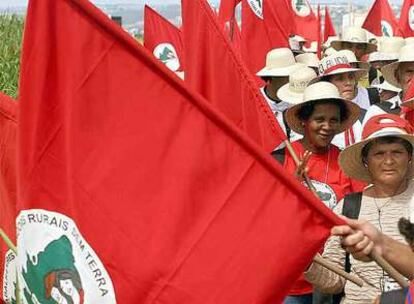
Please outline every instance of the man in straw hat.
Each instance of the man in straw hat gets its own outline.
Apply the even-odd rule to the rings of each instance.
[[[410,208],[414,203],[414,183],[412,179],[414,172],[414,167],[412,161],[414,139],[412,126],[405,120],[393,114],[383,114],[374,117],[368,121],[364,128],[362,141],[346,148],[339,156],[339,164],[342,169],[349,177],[361,180],[370,184],[363,192],[348,195],[333,209],[337,213],[355,219],[362,219],[372,223],[375,227],[396,240],[405,242],[399,232],[397,223],[401,217],[409,218],[410,214]],[[364,285],[359,287],[347,281],[326,269],[322,269],[319,265],[312,264],[304,276],[315,286],[326,292],[334,293],[344,290],[343,304],[372,303],[378,295],[385,291],[399,288],[398,284],[383,271],[380,267],[373,263],[365,263],[358,260],[353,256],[349,257],[350,266],[345,267],[346,253],[342,247],[340,238],[335,236],[328,240],[323,255],[327,259],[357,276],[364,281]]]
[[[297,133],[304,135],[301,139],[291,144],[297,155],[303,155],[301,165],[297,168],[293,158],[286,148],[273,152],[274,158],[280,162],[287,173],[296,174],[300,179],[306,166],[310,179],[322,201],[330,208],[334,208],[340,199],[347,193],[351,191],[351,181],[340,169],[338,163],[339,149],[331,143],[335,135],[342,132],[352,126],[359,116],[359,107],[351,102],[340,97],[339,91],[333,84],[326,82],[318,82],[309,86],[304,90],[302,101],[297,103],[286,111],[286,120],[290,128]],[[284,303],[312,303],[312,296],[313,288],[302,276],[294,285]]]
[[[281,100],[277,95],[278,90],[289,81],[289,74],[300,67],[304,66],[297,63],[291,50],[287,48],[277,48],[268,52],[266,59],[266,66],[261,69],[256,75],[262,78],[266,83],[266,85],[260,89],[266,101],[282,127],[286,131],[284,126],[282,113],[291,105],[288,102]]]
[[[379,47],[378,51],[373,53],[369,54],[368,61],[370,63],[371,67],[369,78],[370,84],[378,84],[383,82],[383,78],[381,70],[383,66],[394,62],[398,60],[399,53],[401,49],[405,44],[405,40],[400,37],[381,37],[379,43]]]
[[[367,33],[365,29],[358,27],[350,26],[345,28],[341,39],[331,41],[331,47],[338,51],[343,49],[350,50],[355,54],[358,60],[362,61],[362,57],[367,54],[371,53],[377,50],[377,46],[374,44],[369,42],[368,39]]]
[[[405,46],[401,48],[398,58],[398,61],[392,63],[384,66],[382,69],[382,73],[384,77],[390,84],[402,89],[403,91],[407,89],[410,81],[414,75],[414,45],[410,44]]]

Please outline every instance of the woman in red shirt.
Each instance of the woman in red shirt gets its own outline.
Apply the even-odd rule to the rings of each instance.
[[[298,169],[292,157],[287,149],[277,150],[271,154],[282,164],[285,170],[300,177],[303,172],[302,168],[306,168],[307,173],[320,198],[332,210],[336,205],[350,190],[350,179],[342,171],[339,166],[338,161],[340,150],[331,143],[333,137],[352,126],[358,118],[360,110],[356,104],[342,98],[336,86],[328,82],[321,81],[310,85],[304,90],[303,102],[288,109],[286,113],[286,121],[289,127],[296,132],[303,135],[302,139],[292,143],[292,147],[301,159],[302,166]],[[305,280],[303,275],[294,285],[284,303],[288,304],[299,303],[312,303],[312,285]]]

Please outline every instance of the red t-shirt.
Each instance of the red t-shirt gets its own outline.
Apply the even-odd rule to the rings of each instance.
[[[338,160],[340,149],[333,145],[331,145],[328,152],[321,154],[312,154],[307,165],[308,169],[308,175],[316,189],[321,200],[332,210],[345,195],[351,192],[351,179],[345,175],[339,166]],[[312,285],[306,281],[303,274],[295,283],[289,293],[291,295],[300,295],[312,293],[313,289]],[[296,170],[296,165],[288,150],[286,149],[285,154],[284,169],[292,174],[294,174]],[[296,153],[299,157],[304,154],[305,150],[300,140],[292,143],[292,146]]]

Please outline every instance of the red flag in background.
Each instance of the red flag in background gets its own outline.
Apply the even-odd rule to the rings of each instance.
[[[0,201],[1,205],[0,220],[0,227],[10,238],[15,245],[16,241],[16,221],[17,173],[17,102],[10,97],[0,92],[0,185]],[[0,271],[1,275],[0,282],[2,288],[1,299],[8,303],[12,303],[12,298],[15,302],[15,287],[13,283],[15,275],[16,256],[0,238]]]
[[[116,303],[178,304],[279,303],[293,281],[309,263],[328,236],[331,225],[344,223],[292,177],[286,175],[271,157],[264,152],[198,94],[191,90],[125,32],[113,23],[87,0],[30,0],[28,10],[22,57],[20,88],[18,209],[18,233],[20,284],[24,298],[36,297],[41,304],[60,295],[83,300],[89,303],[110,304]]]
[[[325,9],[324,30],[324,35],[323,42],[326,42],[330,36],[337,36],[336,31],[331,18],[330,15],[328,6],[326,4]]]
[[[270,109],[261,95],[258,87],[250,73],[245,66],[240,57],[232,48],[216,20],[208,3],[204,0],[182,0],[182,10],[184,41],[188,66],[186,73],[186,82],[214,105],[236,125],[266,150],[270,153],[286,138]],[[202,35],[204,41],[201,45],[199,39]]]
[[[322,38],[323,40],[322,34],[322,30],[321,15],[320,6],[318,3],[317,10],[318,28],[318,32],[317,49],[317,55],[319,59],[322,58]]]
[[[257,0],[242,0],[242,9],[241,44],[242,56],[249,69],[254,75],[265,66],[266,56],[271,49],[281,47],[289,47],[289,35],[294,33],[294,22],[283,22],[290,19],[288,11],[280,8],[276,2]],[[282,15],[285,19],[280,19]]]
[[[414,0],[404,0],[401,10],[401,12],[399,22],[399,26],[403,36],[406,37],[410,37],[414,36]]]
[[[398,22],[390,5],[387,0],[375,0],[362,26],[365,29],[369,31],[373,34],[377,36],[383,36],[388,37],[397,36],[401,36],[401,32],[399,28]]]
[[[224,29],[228,35],[229,38],[233,45],[234,49],[240,52],[241,44],[241,34],[239,26],[235,15],[235,11],[236,7],[242,0],[221,0],[220,4],[219,13],[219,23]]]
[[[173,71],[184,71],[184,57],[182,37],[181,30],[176,27],[154,10],[147,5],[145,5],[144,22],[144,46],[153,53],[155,57],[162,61],[167,67]]]
[[[287,5],[291,12],[295,26],[296,30],[295,34],[302,36],[310,42],[318,40],[319,25],[317,16],[314,13],[308,1],[306,0],[282,0],[287,3]]]

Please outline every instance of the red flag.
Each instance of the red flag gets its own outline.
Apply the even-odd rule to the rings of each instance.
[[[233,45],[234,49],[240,52],[241,44],[241,34],[239,26],[235,17],[235,11],[236,7],[242,0],[221,0],[220,4],[219,13],[219,23],[224,29],[228,35],[229,38]]]
[[[414,282],[411,282],[409,289],[407,292],[405,303],[406,304],[414,304]]]
[[[404,37],[410,37],[414,36],[414,0],[404,0],[401,10],[400,18],[399,21],[399,25],[401,32]]]
[[[317,55],[319,59],[322,58],[322,38],[323,40],[322,33],[322,28],[321,18],[320,5],[318,4],[317,10],[318,28],[318,32],[317,49]]]
[[[287,4],[291,11],[291,15],[293,16],[293,21],[295,24],[296,30],[295,34],[302,36],[310,42],[318,40],[318,36],[319,26],[318,19],[315,15],[308,1],[306,0],[284,0]]]
[[[188,68],[186,72],[186,82],[199,92],[226,115],[229,119],[237,125],[266,150],[270,153],[276,147],[286,138],[270,109],[261,95],[256,83],[239,56],[232,48],[216,20],[208,3],[204,0],[182,0],[184,44],[186,51],[186,62],[188,62]],[[200,44],[199,39],[202,35],[204,42]]]
[[[154,56],[163,62],[167,67],[173,71],[184,71],[184,60],[182,36],[181,31],[150,7],[145,4],[144,31],[144,46],[152,52]]]
[[[329,9],[327,5],[325,6],[325,10],[324,29],[324,40],[322,41],[326,42],[330,36],[336,36],[336,31],[330,16]]]
[[[290,19],[288,10],[282,11],[276,2],[259,0],[242,0],[242,15],[241,44],[242,56],[250,71],[255,74],[265,66],[266,55],[271,49],[281,47],[289,47],[289,35],[294,33],[294,23],[290,22],[283,22]],[[285,19],[280,19],[282,15]]]
[[[388,37],[397,36],[401,36],[401,32],[399,28],[398,22],[390,5],[387,0],[375,0],[362,26],[365,29],[369,31],[373,34],[377,36],[384,36]]]
[[[1,204],[0,221],[0,227],[11,239],[14,244],[16,243],[16,232],[15,228],[16,210],[17,184],[16,174],[17,170],[17,102],[10,97],[0,92],[0,177],[0,200]],[[15,279],[15,265],[16,257],[14,253],[8,248],[4,242],[0,239],[0,252],[1,256],[0,261],[0,269],[1,277],[0,282],[2,289],[1,298],[8,303],[12,303],[12,298],[15,302],[15,286],[12,284]]]
[[[199,95],[191,90],[125,32],[114,24],[87,0],[33,0],[29,2],[23,48],[20,85],[18,209],[18,233],[20,284],[24,298],[36,297],[40,303],[46,303],[45,298],[71,297],[74,301],[104,304],[118,303],[179,304],[278,303],[324,242],[333,224],[342,224],[340,220],[292,177],[286,175],[269,155],[263,151]]]

